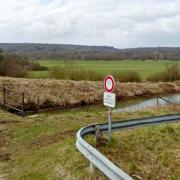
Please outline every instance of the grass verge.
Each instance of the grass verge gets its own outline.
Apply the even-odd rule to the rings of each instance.
[[[97,112],[83,112],[79,111],[75,112],[44,113],[24,118],[1,111],[0,112],[0,177],[3,179],[25,179],[29,180],[40,179],[44,180],[49,179],[106,179],[101,173],[97,172],[95,175],[91,176],[88,171],[89,166],[89,162],[79,153],[75,147],[76,133],[78,129],[89,124],[99,122],[106,122],[107,114],[103,112],[99,112],[97,108]],[[140,117],[145,117],[170,113],[177,113],[180,109],[178,106],[172,106],[160,109],[151,109],[140,112],[130,113],[113,113],[113,120],[137,118]],[[143,146],[146,146],[150,136],[146,135],[146,131],[142,129],[142,136],[139,129],[138,131],[140,135],[136,137],[136,135],[123,135],[123,141],[116,141],[121,146],[130,153],[134,153],[135,159],[139,159],[138,154],[134,152],[135,148],[131,149],[133,141],[133,137],[136,138],[135,143],[141,142],[142,149],[139,149],[142,155]],[[177,144],[172,141],[171,152],[176,155],[175,145],[178,149],[180,144]],[[119,164],[122,165],[127,161],[126,156],[121,156]],[[155,143],[160,147],[164,148],[163,143],[158,144],[164,138],[158,135],[160,141]],[[179,166],[176,166],[176,161],[171,161],[172,165],[174,162],[173,171],[178,171]],[[129,163],[136,163],[132,158],[131,160],[129,155]],[[144,159],[144,163],[149,163],[149,159]],[[110,150],[109,147],[104,146],[104,150]],[[115,139],[119,137],[119,135],[114,134]],[[167,151],[171,147],[167,146],[165,150]],[[149,176],[151,176],[152,171],[149,171]],[[172,124],[172,126],[176,134],[176,130]],[[165,132],[163,136],[167,136]],[[177,134],[172,135],[173,138]],[[112,146],[116,147],[116,143]],[[138,173],[142,171],[138,169]],[[116,148],[113,148],[115,153]],[[162,132],[157,131],[158,134]],[[122,166],[126,169],[126,166]]]
[[[180,125],[175,123],[174,124],[158,125],[150,127],[138,128],[138,129],[119,132],[113,134],[113,140],[111,145],[104,144],[104,145],[98,147],[99,151],[103,153],[109,159],[121,168],[135,179],[178,179],[180,176],[180,156],[179,158],[180,150]]]

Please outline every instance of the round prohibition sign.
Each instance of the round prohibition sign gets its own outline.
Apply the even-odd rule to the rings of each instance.
[[[115,88],[115,81],[113,77],[114,76],[109,75],[105,77],[104,82],[104,87],[107,92],[113,92]]]

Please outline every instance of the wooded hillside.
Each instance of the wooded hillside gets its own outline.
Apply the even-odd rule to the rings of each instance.
[[[180,47],[159,47],[135,48],[123,49],[119,49],[109,46],[91,46],[75,45],[53,44],[44,44],[22,43],[0,43],[0,48],[6,53],[16,54],[20,54],[26,56],[31,59],[48,59],[69,60],[67,59],[74,60],[114,60],[131,59],[148,60],[146,59],[161,60],[180,60]]]

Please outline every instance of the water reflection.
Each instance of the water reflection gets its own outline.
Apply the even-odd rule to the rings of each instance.
[[[159,106],[164,106],[170,103],[175,104],[180,104],[180,94],[173,94],[175,95],[162,96],[163,99],[159,98],[158,97],[158,101],[157,98],[151,98],[147,100],[145,100],[141,102],[130,105],[127,105],[129,106],[123,108],[119,108],[119,107],[114,110],[113,112],[123,112],[132,111],[136,111],[144,109],[148,107]]]

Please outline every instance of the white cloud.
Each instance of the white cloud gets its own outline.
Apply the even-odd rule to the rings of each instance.
[[[180,1],[176,0],[172,1],[168,0],[163,1],[159,0],[130,0],[83,0],[38,0],[7,0],[1,2],[0,9],[0,42],[33,42],[56,43],[86,44],[105,45],[111,45],[122,48],[126,47],[147,46],[180,46],[180,41],[178,40],[180,33]]]

